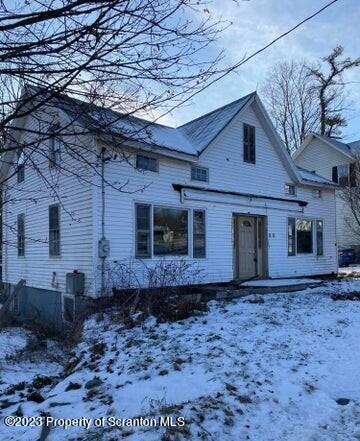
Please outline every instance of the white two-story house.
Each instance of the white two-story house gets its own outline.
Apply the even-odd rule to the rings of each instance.
[[[14,138],[24,147],[22,151],[8,152],[2,159],[3,203],[3,281],[13,286],[21,279],[27,281],[17,308],[23,314],[46,320],[73,319],[78,304],[77,297],[102,295],[115,278],[107,273],[127,261],[144,285],[144,268],[150,268],[160,262],[185,262],[198,267],[202,274],[199,283],[220,282],[258,278],[277,278],[329,274],[337,271],[337,259],[335,229],[335,183],[297,166],[287,153],[257,94],[253,93],[176,128],[155,124],[135,117],[125,117],[111,110],[97,108],[62,95],[36,110],[46,116],[36,119],[31,112],[17,121]],[[27,146],[41,131],[34,126],[41,126],[49,139]],[[55,134],[64,125],[70,134],[61,138]]]
[[[314,171],[318,174],[336,183],[341,187],[352,187],[356,185],[355,173],[352,170],[352,164],[359,159],[360,147],[360,141],[345,143],[337,139],[317,134],[309,134],[294,155],[293,159],[297,165]],[[339,249],[350,248],[360,251],[360,233],[357,222],[354,219],[353,214],[348,204],[341,196],[341,188],[336,191],[336,223],[337,241]]]

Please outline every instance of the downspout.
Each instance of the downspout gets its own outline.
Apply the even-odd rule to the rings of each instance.
[[[100,157],[101,161],[101,244],[105,239],[105,152],[106,148],[102,148]],[[100,258],[102,259],[101,262],[101,295],[103,295],[105,287],[105,273],[106,255],[103,253]]]

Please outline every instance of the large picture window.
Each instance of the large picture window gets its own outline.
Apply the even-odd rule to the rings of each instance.
[[[188,214],[187,210],[183,210],[170,208],[154,207],[153,231],[154,239],[154,255],[164,256],[165,255],[188,255]]]
[[[206,249],[205,212],[202,210],[195,210],[191,211],[178,208],[171,208],[158,206],[154,206],[149,204],[136,204],[135,209],[135,256],[138,258],[150,258],[153,256],[184,256],[192,254],[194,258],[205,258]],[[191,214],[193,230],[191,247],[189,247],[190,240],[189,227],[189,218]]]
[[[293,256],[297,254],[311,254],[315,251],[317,256],[323,256],[324,250],[323,224],[323,220],[316,220],[302,219],[288,218],[288,255]]]
[[[297,249],[297,253],[301,254],[312,253],[313,249],[312,225],[312,221],[303,219],[297,219],[296,221]]]

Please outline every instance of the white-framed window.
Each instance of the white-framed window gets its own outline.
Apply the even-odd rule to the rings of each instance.
[[[337,183],[342,187],[356,187],[357,173],[358,173],[357,166],[353,163],[349,164],[344,164],[332,167],[332,180]]]
[[[194,210],[193,213],[193,258],[206,258],[206,231],[205,210]]]
[[[56,167],[56,166],[60,165],[61,159],[61,154],[63,145],[63,141],[61,140],[59,136],[52,134],[50,138],[49,153],[49,164],[50,168]]]
[[[60,256],[60,252],[61,248],[60,243],[60,208],[59,204],[54,204],[49,206],[49,256]]]
[[[256,145],[255,134],[255,127],[244,123],[243,126],[243,158],[244,162],[255,164],[256,160]]]
[[[323,221],[321,220],[317,220],[316,223],[316,232],[317,252],[317,256],[323,256],[324,254],[323,234]]]
[[[68,323],[73,323],[75,320],[75,297],[71,295],[66,294],[62,294],[62,304],[63,320]]]
[[[208,182],[209,180],[209,172],[208,168],[197,166],[192,166],[191,169],[191,180],[195,181]]]
[[[153,157],[142,154],[137,154],[136,157],[136,168],[140,170],[147,171],[158,172],[159,167],[158,166],[158,159]]]
[[[25,215],[20,213],[17,217],[17,252],[19,257],[24,257],[25,255]]]
[[[317,256],[322,256],[324,252],[323,237],[323,220],[315,220],[296,218],[288,218],[288,256],[294,256],[298,254],[313,254],[315,245],[316,247],[316,252]]]
[[[19,183],[24,182],[25,178],[25,155],[23,151],[18,151],[17,154],[17,182]]]
[[[284,189],[285,194],[288,195],[295,196],[296,194],[296,188],[294,184],[285,184]]]
[[[171,256],[189,256],[192,248],[193,258],[201,258],[205,257],[206,228],[205,227],[205,212],[202,210],[192,210],[180,208],[166,207],[158,205],[135,203],[135,256],[138,258],[145,258]],[[190,233],[190,215],[192,220],[192,236]],[[190,249],[190,237],[192,237],[192,246]]]
[[[319,189],[313,189],[312,192],[312,196],[315,198],[321,198],[322,196],[321,190]]]

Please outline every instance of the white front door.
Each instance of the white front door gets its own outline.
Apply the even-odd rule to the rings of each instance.
[[[257,255],[256,248],[256,218],[252,217],[244,217],[242,216],[238,218],[238,275],[239,279],[245,279],[255,277],[257,274],[257,263],[256,259]]]

